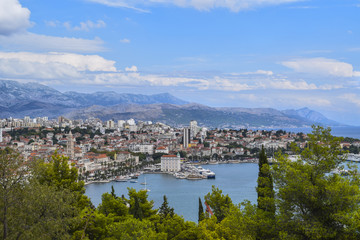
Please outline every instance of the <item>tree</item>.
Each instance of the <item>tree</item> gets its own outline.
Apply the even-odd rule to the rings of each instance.
[[[78,175],[77,170],[74,166],[70,168],[68,162],[68,158],[55,152],[51,157],[49,164],[43,160],[38,160],[35,166],[34,176],[40,184],[46,184],[50,186],[54,186],[59,190],[63,189],[67,189],[71,192],[76,194],[78,200],[76,204],[80,209],[82,209],[90,204],[90,200],[83,194],[85,193],[84,182],[82,181],[78,181]]]
[[[170,207],[169,207],[166,195],[164,195],[163,200],[164,198],[163,204],[160,206],[159,211],[159,215],[162,217],[160,218],[172,217],[174,216],[174,209]]]
[[[258,185],[256,189],[258,194],[257,203],[257,209],[255,217],[254,215],[256,230],[256,239],[276,239],[277,237],[275,226],[275,202],[273,185],[273,181],[269,164],[265,152],[264,147],[262,147],[259,157],[259,162]]]
[[[148,194],[147,196],[147,191],[142,190],[136,191],[136,190],[132,188],[128,188],[128,194],[130,198],[129,201],[130,207],[129,212],[133,215],[138,217],[139,218],[149,218],[154,215],[156,214],[157,210],[152,210],[154,203],[153,201],[149,201],[147,200]]]
[[[124,216],[128,214],[128,209],[122,198],[115,197],[111,194],[107,193],[104,193],[102,196],[102,201],[100,205],[98,207],[98,211],[106,216],[110,215],[113,216]]]
[[[259,169],[258,178],[257,183],[258,181],[257,192],[258,196],[257,200],[257,204],[258,208],[268,213],[274,217],[275,213],[275,205],[274,196],[273,181],[270,170],[270,168],[265,151],[263,145],[259,156]]]
[[[278,154],[276,157],[276,163],[274,166],[274,180],[277,191],[279,213],[278,220],[280,229],[279,236],[284,239],[359,239],[360,235],[359,206],[360,202],[359,177],[356,170],[351,167],[346,176],[342,176],[339,172],[343,171],[343,165],[347,156],[340,155],[340,146],[341,138],[331,136],[330,128],[317,127],[313,126],[312,134],[308,134],[308,146],[300,153],[300,149],[293,145],[294,151],[301,155],[297,161],[291,161],[284,155]]]
[[[2,227],[2,231],[3,239],[7,239],[10,230],[9,221],[11,221],[11,217],[12,211],[17,209],[20,205],[19,196],[23,188],[25,180],[25,175],[27,172],[27,167],[22,156],[18,153],[9,148],[5,149],[0,151],[0,203],[0,219]]]
[[[205,198],[206,203],[210,206],[213,211],[213,212],[216,217],[218,222],[221,222],[226,216],[229,212],[231,207],[233,207],[233,204],[231,199],[228,195],[224,195],[222,194],[222,190],[219,189],[214,186],[212,186],[212,192],[207,194]]]
[[[204,211],[201,199],[199,196],[199,203],[198,218],[198,222],[201,222],[205,217]]]
[[[131,205],[130,209],[130,213],[134,216],[134,218],[141,220],[143,219],[143,215],[144,215],[141,207],[140,206],[139,200],[138,196],[134,196],[134,203],[135,204]]]
[[[41,184],[35,176],[34,172],[35,166],[27,162],[16,152],[8,148],[0,151],[0,216],[1,224],[0,229],[2,232],[2,239],[55,239],[53,238],[65,239],[69,238],[69,227],[70,223],[77,212],[72,206],[76,201],[75,194],[66,189],[59,189],[53,185]]]

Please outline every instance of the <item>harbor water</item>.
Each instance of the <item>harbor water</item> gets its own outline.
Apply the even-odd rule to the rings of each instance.
[[[251,163],[243,163],[239,164],[231,164],[203,165],[204,168],[209,169],[216,173],[216,179],[191,180],[183,179],[176,179],[174,176],[166,174],[143,174],[137,179],[137,183],[123,182],[95,183],[86,186],[86,195],[90,197],[92,202],[96,207],[101,201],[101,195],[106,192],[111,192],[111,186],[115,188],[115,193],[120,197],[123,193],[127,198],[127,188],[144,189],[145,186],[140,184],[146,181],[148,191],[148,199],[154,201],[154,207],[159,208],[163,201],[163,196],[166,195],[170,206],[173,207],[176,213],[183,216],[187,220],[197,222],[198,206],[198,198],[201,197],[203,202],[205,195],[211,191],[212,185],[222,190],[223,194],[227,194],[231,197],[232,201],[236,204],[246,200],[256,203],[257,195],[256,190],[258,171],[258,165]]]

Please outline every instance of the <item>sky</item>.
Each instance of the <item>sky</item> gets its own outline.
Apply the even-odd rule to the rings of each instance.
[[[53,0],[49,1],[29,0],[0,0],[0,79],[15,80],[21,82],[36,82],[50,86],[62,92],[69,91],[87,92],[112,91],[124,93],[154,94],[167,92],[184,100],[216,107],[239,107],[289,109],[309,108],[320,112],[330,119],[352,125],[360,126],[360,0]]]

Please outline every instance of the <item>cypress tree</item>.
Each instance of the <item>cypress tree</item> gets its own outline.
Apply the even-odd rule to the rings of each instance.
[[[113,185],[111,187],[111,194],[116,200],[117,197],[115,193],[115,191]]]
[[[203,206],[202,203],[200,196],[199,199],[199,204],[198,217],[198,221],[199,223],[206,218],[205,217]]]
[[[258,196],[257,201],[257,205],[258,209],[260,209],[274,216],[275,214],[275,203],[274,199],[273,180],[271,175],[270,168],[266,155],[263,145],[259,156],[259,167],[257,192]]]

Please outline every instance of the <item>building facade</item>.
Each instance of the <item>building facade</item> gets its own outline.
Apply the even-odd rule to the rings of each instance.
[[[164,172],[177,172],[181,170],[180,161],[180,156],[179,154],[177,155],[163,155],[161,158],[161,171]]]

